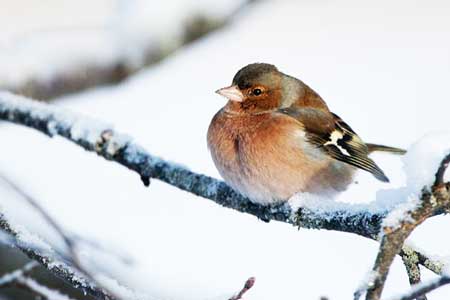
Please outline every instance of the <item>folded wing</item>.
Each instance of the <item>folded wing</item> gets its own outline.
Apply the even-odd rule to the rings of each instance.
[[[371,173],[377,179],[384,182],[389,182],[389,180],[382,170],[376,164],[372,159],[368,157],[370,152],[367,146],[352,129],[349,125],[344,122],[340,117],[332,113],[325,111],[307,107],[289,107],[278,111],[296,119],[301,122],[307,133],[307,137],[311,143],[321,149],[334,159],[348,164]]]

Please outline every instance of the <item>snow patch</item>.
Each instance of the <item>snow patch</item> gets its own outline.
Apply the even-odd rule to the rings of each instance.
[[[408,222],[414,222],[409,212],[415,209],[420,203],[419,199],[416,195],[412,195],[406,198],[406,200],[398,205],[392,210],[389,213],[383,220],[382,227],[388,227],[391,229],[396,229],[403,221]],[[384,234],[381,231],[380,234]]]
[[[23,226],[21,225],[18,225],[14,226],[14,230],[16,230],[18,234],[17,237],[18,241],[29,247],[33,248],[34,249],[46,250],[48,252],[53,252],[53,248],[42,238],[36,234],[32,233]]]
[[[407,185],[411,192],[420,193],[423,187],[430,186],[432,185],[435,179],[435,175],[439,167],[441,162],[446,155],[450,154],[450,132],[443,132],[439,133],[430,133],[426,135],[413,144],[408,150],[406,154],[403,158],[404,167],[403,167],[407,177],[406,176]],[[450,172],[447,170],[445,177],[446,180],[450,180]]]
[[[47,121],[47,127],[48,133],[52,136],[70,129],[70,137],[75,141],[81,141],[90,145],[94,146],[104,139],[108,138],[106,152],[111,155],[115,155],[116,151],[124,146],[132,140],[130,136],[123,134],[115,134],[113,125],[109,123],[100,121],[85,115],[72,113],[60,107],[34,101],[27,98],[4,91],[0,91],[0,112],[11,111],[15,111],[25,113],[29,113],[35,118]]]
[[[354,297],[357,298],[361,298],[361,297],[368,289],[374,285],[375,279],[376,281],[378,274],[379,276],[378,272],[372,270],[366,273],[366,274],[360,282],[356,290],[355,294],[359,295],[359,297]]]
[[[441,133],[437,134],[429,134],[419,140],[411,146],[402,161],[407,180],[406,185],[392,189],[386,189],[377,191],[376,200],[372,202],[364,204],[347,203],[336,201],[332,198],[325,195],[321,195],[306,193],[299,193],[293,196],[288,202],[295,213],[299,208],[305,208],[322,218],[329,219],[338,214],[343,215],[347,214],[364,213],[373,214],[389,212],[383,221],[382,226],[395,229],[399,225],[401,221],[413,221],[408,212],[416,208],[420,201],[420,193],[424,187],[430,187],[434,182],[436,172],[441,162],[446,155],[450,154],[450,133]],[[446,172],[446,181],[450,178],[450,172]]]
[[[100,274],[95,276],[96,281],[97,281],[115,296],[120,299],[135,300],[144,300],[149,299],[147,300],[153,299],[147,295],[143,293],[139,293],[121,284],[116,280],[112,278]]]
[[[76,141],[81,141],[88,140],[89,144],[94,145],[100,141],[102,133],[108,130],[113,130],[113,125],[97,121],[92,119],[79,118],[74,120],[72,124],[70,133],[72,138]]]

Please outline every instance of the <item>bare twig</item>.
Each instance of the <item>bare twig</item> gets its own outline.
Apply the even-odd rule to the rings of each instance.
[[[31,293],[36,296],[42,297],[43,299],[54,300],[68,300],[72,299],[68,297],[55,290],[53,290],[38,283],[38,282],[27,276],[33,269],[39,265],[36,261],[31,261],[21,268],[10,273],[3,275],[0,279],[0,288],[15,286],[19,288],[23,289]]]
[[[42,285],[35,280],[29,277],[25,276],[21,276],[16,279],[17,280],[13,283],[18,287],[29,292],[34,295],[42,298],[48,300],[73,300],[69,297],[56,290],[47,287]]]
[[[19,233],[14,229],[10,225],[3,215],[0,212],[0,228],[11,237],[8,239],[13,241],[12,245],[29,257],[31,259],[35,260],[50,272],[59,278],[60,278],[75,288],[80,290],[96,299],[103,300],[111,300],[110,296],[103,290],[87,280],[65,263],[53,255],[49,254],[38,248],[33,247],[28,244],[24,244],[19,237]]]
[[[432,291],[445,285],[450,283],[450,277],[448,276],[442,276],[429,282],[423,283],[420,284],[415,286],[408,292],[398,297],[392,299],[395,300],[410,300],[419,299],[423,296]]]
[[[27,274],[40,264],[36,263],[38,262],[32,261],[23,266],[21,269],[18,269],[10,273],[8,273],[0,277],[0,288],[2,288],[10,285],[14,283],[18,278],[23,276]]]
[[[74,242],[66,235],[64,231],[44,209],[27,193],[23,189],[19,188],[16,184],[7,178],[7,177],[0,173],[0,180],[6,183],[12,190],[18,194],[40,214],[45,220],[60,236],[63,240],[66,245],[67,249],[71,252],[73,258],[77,256],[73,254],[75,253],[73,248]]]
[[[436,211],[447,210],[450,205],[450,199],[449,190],[450,184],[445,184],[442,182],[445,171],[449,163],[450,154],[442,161],[436,176],[436,184],[432,187],[431,191],[425,188],[422,192],[420,199],[415,207],[404,212],[403,220],[399,220],[399,224],[386,224],[383,228],[383,236],[381,240],[380,247],[373,269],[377,275],[373,283],[369,288],[366,295],[366,300],[379,300],[381,296],[388,273],[395,256],[402,250],[404,242],[413,230],[431,216],[435,215]]]
[[[252,288],[255,283],[255,277],[250,277],[246,282],[244,286],[239,292],[239,293],[229,299],[230,300],[241,300],[243,296],[246,292]]]
[[[0,175],[0,180],[4,181],[8,186],[23,198],[26,202],[32,206],[59,235],[64,242],[66,247],[69,252],[70,256],[68,257],[75,268],[81,273],[85,276],[88,281],[103,289],[110,297],[115,295],[113,293],[104,287],[96,280],[94,275],[86,268],[82,264],[79,255],[78,251],[76,250],[77,246],[76,242],[69,237],[61,227],[38,203],[35,199],[1,173]]]

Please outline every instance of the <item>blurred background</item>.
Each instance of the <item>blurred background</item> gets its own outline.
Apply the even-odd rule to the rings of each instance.
[[[113,124],[118,130],[129,134],[152,153],[183,164],[196,171],[219,177],[206,148],[205,136],[210,119],[224,103],[213,91],[229,84],[235,73],[246,64],[260,61],[275,64],[280,70],[303,80],[320,94],[334,111],[350,124],[367,141],[407,148],[425,134],[449,130],[448,115],[450,108],[450,4],[443,0],[356,1],[304,0],[297,1],[199,0],[146,1],[142,0],[0,0],[0,88],[60,106]],[[110,162],[105,161],[60,139],[51,140],[35,131],[6,123],[0,123],[0,171],[33,195],[48,212],[68,231],[126,253],[133,264],[119,267],[106,260],[98,271],[141,294],[141,299],[228,299],[251,276],[257,276],[256,284],[244,299],[319,299],[322,295],[334,299],[348,299],[372,265],[377,249],[377,243],[345,233],[298,230],[286,224],[265,224],[252,217],[225,209],[159,182],[153,182],[149,189],[144,188],[134,174]],[[402,187],[406,182],[401,159],[379,155],[375,157],[392,180],[390,186],[375,181],[366,174],[358,174],[358,183],[340,197],[340,201],[360,203],[373,201],[380,190]],[[0,183],[0,210],[12,221],[57,249],[58,242],[37,215],[30,218],[28,206]],[[450,254],[450,241],[438,237],[450,228],[449,217],[435,217],[412,234],[411,241],[431,253],[444,257]],[[78,299],[91,299],[42,269],[37,269],[32,275],[40,282]],[[23,265],[28,259],[15,249],[0,244],[0,276]],[[395,261],[386,288],[386,295],[391,296],[407,290],[409,286],[401,261]],[[35,299],[18,288],[0,289],[0,299]],[[445,287],[429,295],[429,299],[448,299],[450,289]],[[424,269],[425,279],[435,276]],[[93,260],[96,254],[86,253]]]

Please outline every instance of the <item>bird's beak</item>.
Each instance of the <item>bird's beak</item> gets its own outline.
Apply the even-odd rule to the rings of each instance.
[[[217,90],[216,93],[223,96],[232,101],[241,102],[244,100],[244,96],[242,92],[239,89],[237,85],[234,85],[227,87]]]

